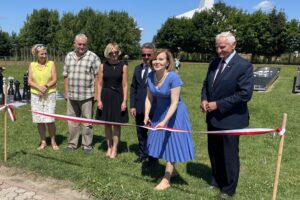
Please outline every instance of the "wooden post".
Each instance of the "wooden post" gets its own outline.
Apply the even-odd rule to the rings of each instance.
[[[285,136],[285,134],[284,134],[280,137],[280,141],[278,151],[278,155],[277,159],[276,168],[275,176],[273,189],[272,200],[276,200],[277,191],[278,187],[280,171],[282,155],[284,142]],[[284,129],[286,128],[287,116],[287,114],[285,113],[283,113],[282,125],[281,128]]]
[[[7,109],[8,108],[4,109],[4,160],[6,163],[7,157]],[[7,90],[5,82],[4,85],[4,105],[7,105]]]

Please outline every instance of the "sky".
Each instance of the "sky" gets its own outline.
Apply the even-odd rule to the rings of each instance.
[[[0,0],[0,30],[11,33],[12,32],[19,33],[20,28],[23,26],[27,16],[31,14],[34,9],[39,9],[44,8],[56,10],[60,13],[60,16],[67,12],[78,13],[80,10],[88,7],[101,12],[108,12],[112,10],[121,11],[125,11],[136,20],[138,27],[142,30],[141,37],[141,43],[152,41],[153,37],[169,17],[173,17],[197,8],[200,2],[199,0],[119,0],[45,0],[41,1],[37,0]],[[295,0],[222,0],[227,5],[232,6],[250,13],[260,9],[267,11],[274,7],[285,12],[288,20],[295,19],[300,20],[300,11],[299,13],[300,2]]]

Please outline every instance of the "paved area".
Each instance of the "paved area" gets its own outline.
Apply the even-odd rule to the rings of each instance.
[[[80,192],[73,189],[73,184],[69,182],[65,181],[57,180],[50,178],[40,177],[34,174],[23,171],[19,169],[8,168],[0,165],[0,200],[88,200],[92,199],[85,191]]]

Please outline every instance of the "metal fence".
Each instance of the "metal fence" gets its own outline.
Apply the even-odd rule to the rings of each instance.
[[[1,56],[0,54],[0,60],[3,61],[22,61],[29,62],[35,59],[32,54],[31,51],[31,47],[23,47],[21,48],[15,48],[11,49],[10,54],[10,56]],[[48,58],[56,62],[61,62],[64,60],[65,56],[66,55],[59,55],[55,49],[56,48],[49,48],[49,47],[47,48],[48,52]]]
[[[240,54],[244,57],[249,60],[253,63],[262,64],[286,64],[299,65],[300,63],[300,56],[298,52],[294,52],[292,53],[286,53],[284,54],[279,57],[273,57],[272,59],[268,59],[263,56],[258,56],[254,57],[253,58],[251,54]],[[0,61],[4,62],[9,61],[25,62],[26,63],[33,61],[35,59],[31,53],[31,47],[27,47],[17,48],[16,47],[11,49],[10,54],[12,56],[1,56],[0,54]],[[181,52],[181,61],[205,62],[210,62],[211,60],[215,55],[208,54],[192,53]],[[65,55],[58,54],[58,53],[55,48],[52,48],[48,47],[48,56],[49,60],[53,60],[57,63],[62,62],[64,61]]]

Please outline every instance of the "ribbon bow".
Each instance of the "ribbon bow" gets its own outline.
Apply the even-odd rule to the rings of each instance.
[[[9,116],[12,122],[15,122],[16,121],[16,117],[13,111],[13,106],[10,104],[7,104],[3,105],[1,108],[0,106],[0,111],[2,111],[6,109],[7,109]]]

